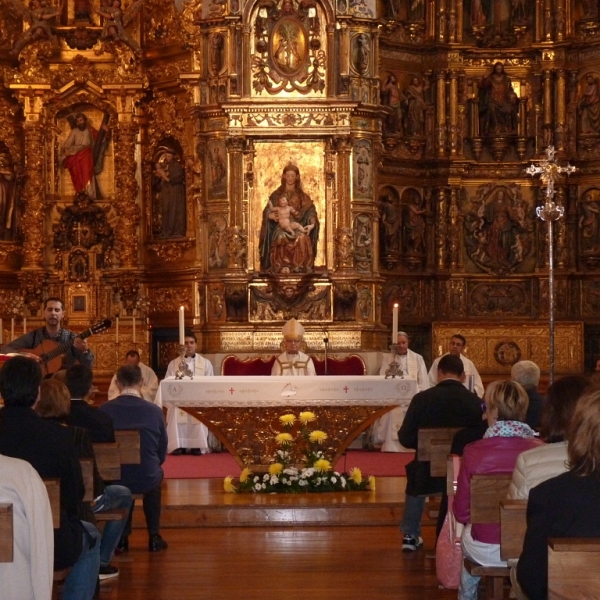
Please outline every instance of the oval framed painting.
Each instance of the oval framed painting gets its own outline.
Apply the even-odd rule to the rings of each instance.
[[[307,59],[307,35],[304,28],[300,22],[294,18],[287,17],[280,20],[273,29],[270,42],[270,49],[272,62],[276,70],[283,76],[289,78],[295,76],[301,71],[305,64]]]

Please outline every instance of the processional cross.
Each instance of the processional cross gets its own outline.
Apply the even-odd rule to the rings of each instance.
[[[524,171],[531,176],[539,175],[545,192],[545,201],[543,205],[536,208],[536,212],[539,218],[546,222],[548,227],[549,302],[550,347],[549,351],[549,385],[553,384],[554,374],[554,359],[555,355],[554,338],[554,290],[553,255],[553,222],[560,219],[564,214],[564,207],[554,202],[555,184],[563,174],[567,175],[575,172],[577,168],[568,164],[565,168],[558,166],[555,161],[555,150],[552,145],[545,149],[546,158],[540,161],[539,165],[531,165]]]

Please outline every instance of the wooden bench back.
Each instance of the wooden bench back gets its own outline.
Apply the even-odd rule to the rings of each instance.
[[[524,538],[527,526],[526,519],[527,500],[503,500],[500,504],[500,516],[501,536],[500,553],[502,560],[509,561],[517,561],[520,556],[522,551]]]
[[[548,548],[548,600],[581,600],[585,598],[600,598],[600,549],[600,538],[550,538]]]
[[[445,477],[447,472],[447,458],[450,451],[452,440],[455,433],[461,428],[421,428],[418,432],[418,440],[417,457],[419,461],[430,461],[430,472],[432,477]]]
[[[508,491],[509,485],[512,479],[512,475],[475,475],[471,477],[470,486],[470,499],[471,503],[470,510],[472,524],[500,524],[500,502],[506,499]]]
[[[48,495],[50,503],[52,516],[53,526],[54,530],[60,528],[60,479],[43,479]]]
[[[120,464],[140,464],[141,460],[140,453],[140,434],[139,430],[115,430],[115,436],[116,440],[119,445],[120,459]]]
[[[117,481],[121,479],[121,466],[120,443],[94,443],[93,447],[98,471],[101,477],[105,481]]]
[[[3,563],[13,562],[14,558],[13,552],[14,542],[13,519],[13,505],[9,503],[0,503],[0,562]]]

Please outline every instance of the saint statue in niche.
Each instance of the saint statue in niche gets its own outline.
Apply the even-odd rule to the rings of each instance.
[[[585,77],[585,82],[582,88],[581,97],[578,103],[578,111],[580,122],[580,133],[585,135],[600,133],[600,88],[598,78],[589,72]]]
[[[284,168],[280,186],[269,196],[269,200],[264,210],[260,235],[260,263],[262,271],[285,274],[312,272],[317,249],[319,222],[315,206],[309,195],[303,191],[298,167],[290,162]]]
[[[159,150],[154,172],[154,188],[157,192],[160,204],[161,224],[160,236],[165,238],[186,237],[186,206],[185,171],[172,147],[162,146]]]
[[[483,77],[479,83],[479,100],[480,130],[483,135],[503,135],[516,133],[518,118],[518,98],[514,90],[510,79],[504,70],[504,65],[500,62],[496,62],[490,75]]]

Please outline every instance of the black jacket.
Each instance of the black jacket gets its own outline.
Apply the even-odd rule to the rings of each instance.
[[[68,425],[81,427],[90,431],[92,443],[115,443],[114,431],[112,418],[107,414],[90,405],[85,400],[71,400],[71,408],[66,420]]]
[[[24,460],[30,463],[42,478],[60,478],[60,498],[61,508],[60,529],[54,529],[54,569],[62,569],[73,565],[81,555],[84,529],[78,517],[84,494],[84,487],[80,463],[68,429],[38,415],[31,408],[15,406],[7,406],[0,411],[0,454]]]
[[[398,434],[400,443],[407,448],[417,448],[419,428],[446,427],[467,427],[479,424],[482,418],[481,400],[477,395],[467,390],[461,382],[453,379],[445,379],[434,387],[416,394],[411,401]],[[407,480],[406,494],[413,496],[442,492],[445,486],[445,478],[441,477],[431,478],[430,473],[430,463],[420,461],[417,457],[406,466]]]

